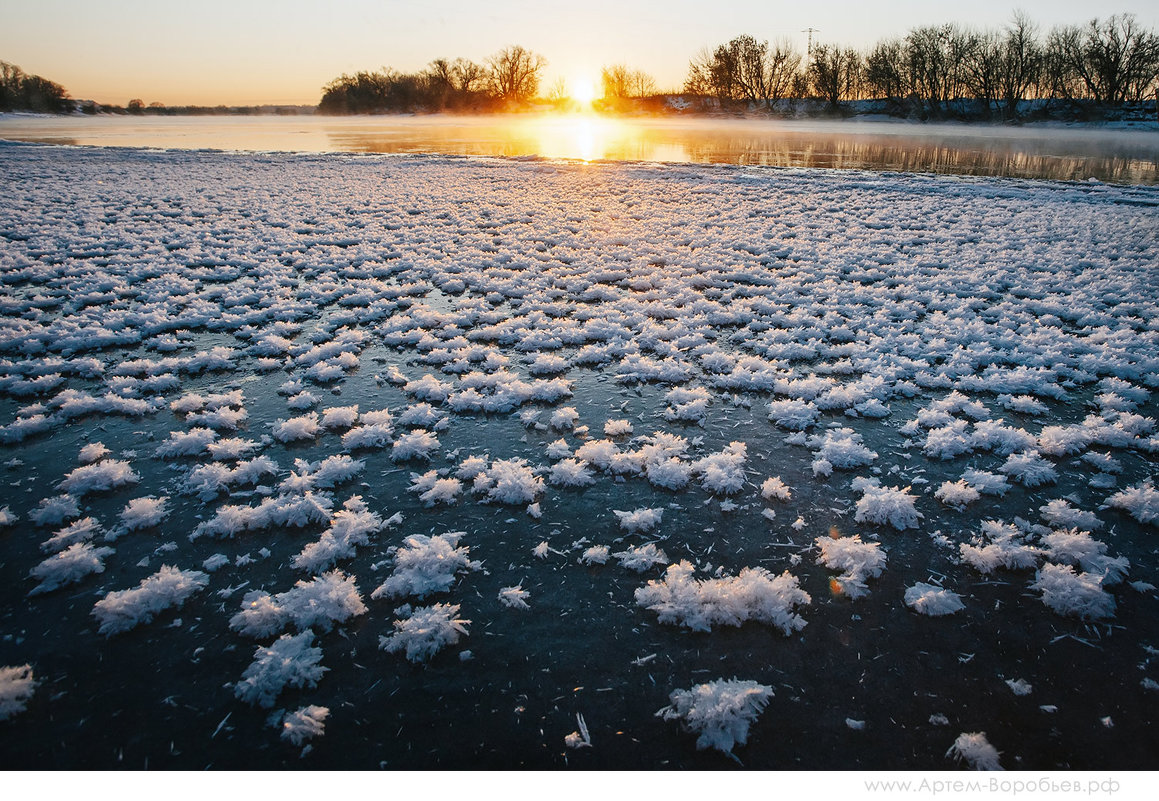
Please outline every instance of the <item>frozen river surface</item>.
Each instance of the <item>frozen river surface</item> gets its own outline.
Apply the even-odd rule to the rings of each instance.
[[[1153,726],[1159,701],[1154,392],[1159,383],[1157,190],[1090,184],[764,168],[529,161],[420,156],[267,155],[88,149],[0,145],[0,478],[0,747],[8,765],[35,768],[733,768],[765,768],[1147,768],[1159,758]]]

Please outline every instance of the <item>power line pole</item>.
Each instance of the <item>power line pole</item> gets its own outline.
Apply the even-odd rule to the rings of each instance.
[[[813,41],[813,33],[820,32],[818,28],[809,27],[801,31],[808,33],[807,56],[807,62],[806,67],[810,66],[811,64]]]

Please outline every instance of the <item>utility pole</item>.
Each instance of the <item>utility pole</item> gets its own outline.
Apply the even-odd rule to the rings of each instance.
[[[818,32],[820,30],[809,26],[808,28],[801,31],[808,33],[807,56],[807,62],[806,66],[807,68],[811,65],[813,33]]]

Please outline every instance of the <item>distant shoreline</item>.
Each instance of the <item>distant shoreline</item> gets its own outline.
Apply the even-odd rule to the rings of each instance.
[[[731,109],[711,108],[702,103],[690,104],[684,95],[659,96],[642,108],[622,110],[561,108],[556,104],[544,103],[506,110],[372,111],[363,113],[337,114],[319,111],[317,106],[300,105],[214,106],[191,106],[152,108],[137,112],[129,112],[120,107],[96,105],[96,110],[56,113],[13,111],[0,112],[0,119],[11,117],[80,118],[97,116],[131,119],[189,117],[291,117],[300,116],[334,118],[480,118],[582,113],[610,119],[685,119],[787,122],[812,121],[854,122],[859,121],[916,123],[922,125],[969,124],[1000,128],[1041,127],[1096,128],[1109,127],[1144,130],[1159,130],[1159,114],[1155,100],[1105,107],[1054,100],[1024,101],[1017,118],[1002,119],[970,111],[974,101],[954,101],[948,113],[940,115],[901,113],[895,104],[883,100],[843,102],[835,109],[823,101],[812,99],[782,101],[782,106],[772,111],[750,107]]]

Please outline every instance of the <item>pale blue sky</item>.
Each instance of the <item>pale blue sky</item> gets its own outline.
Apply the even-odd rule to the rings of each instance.
[[[914,26],[952,21],[980,27],[1001,27],[1019,7],[1045,28],[1120,12],[1135,13],[1145,26],[1159,29],[1159,4],[1152,0],[1123,0],[1106,6],[1086,0],[974,0],[968,3],[855,0],[670,0],[666,2],[591,0],[562,3],[527,0],[336,0],[324,4],[299,0],[205,0],[181,2],[131,0],[104,4],[77,0],[0,0],[0,58],[63,84],[77,98],[123,104],[134,97],[171,104],[317,103],[322,85],[342,73],[390,66],[405,71],[419,70],[436,57],[466,57],[480,62],[507,44],[520,44],[546,57],[545,86],[557,78],[598,77],[600,65],[622,62],[653,74],[662,90],[682,84],[689,60],[702,46],[713,46],[744,32],[768,40],[789,36],[804,51],[806,27],[817,28],[816,40],[861,47]]]

